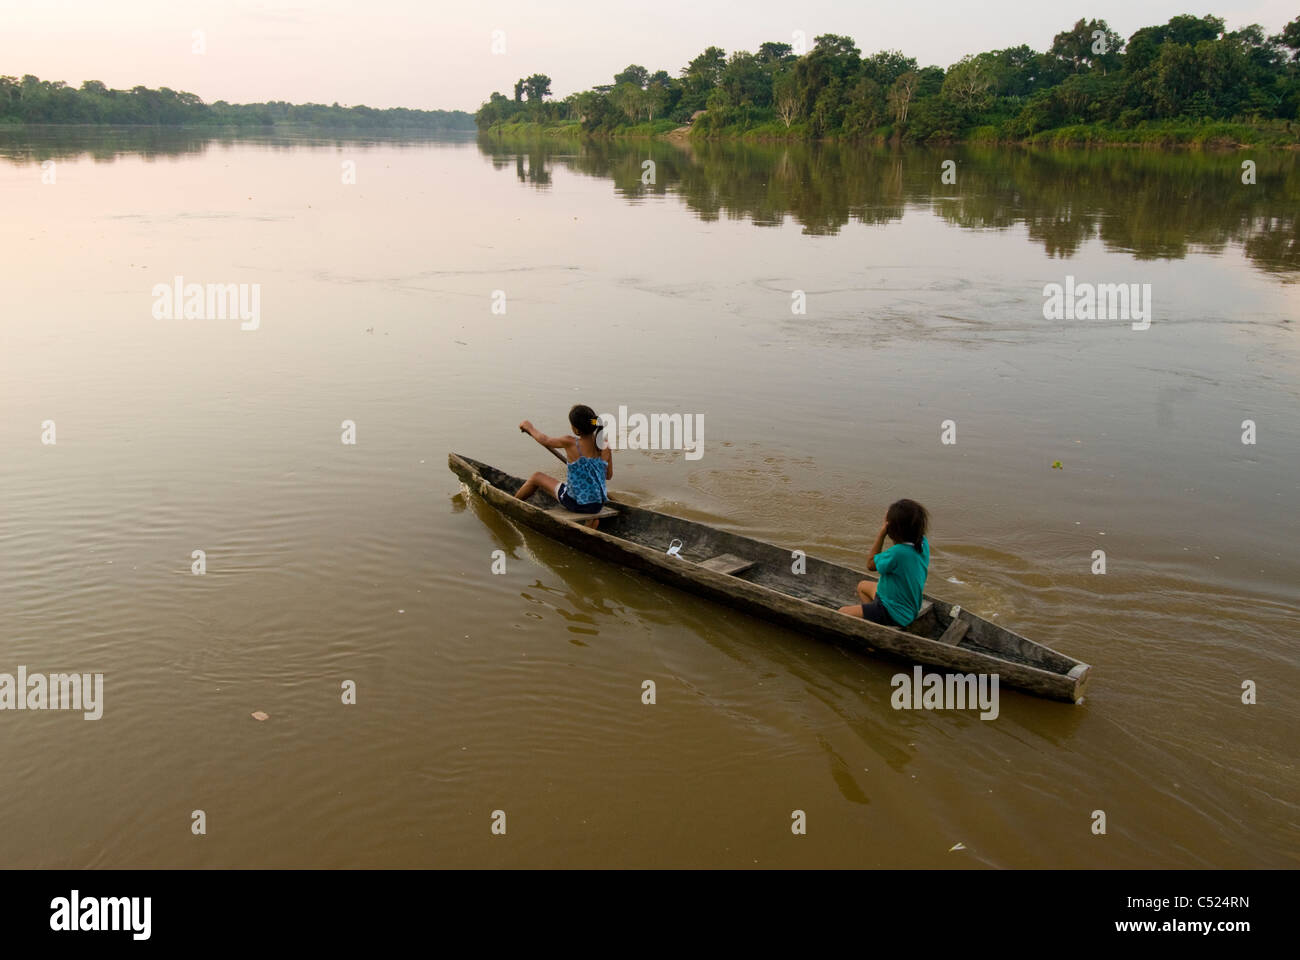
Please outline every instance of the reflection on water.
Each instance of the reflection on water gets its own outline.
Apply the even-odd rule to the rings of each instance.
[[[678,144],[661,142],[596,141],[573,147],[479,136],[478,148],[499,169],[512,169],[519,180],[542,188],[551,185],[553,166],[612,181],[617,194],[630,202],[649,196],[678,196],[700,219],[743,218],[759,226],[778,226],[790,217],[810,235],[835,235],[848,223],[883,225],[903,219],[909,205],[926,207],[951,224],[972,229],[1004,229],[1021,224],[1051,257],[1071,257],[1092,237],[1138,258],[1183,258],[1190,250],[1214,251],[1230,244],[1243,246],[1252,263],[1272,272],[1300,270],[1300,169],[1295,152],[1164,152],[1127,149],[1091,150],[1042,150],[953,147],[942,150],[869,148],[826,144],[756,145],[720,142]],[[1242,184],[1242,159],[1256,163],[1255,184]],[[956,161],[956,184],[942,184],[943,163]],[[654,161],[654,183],[644,183],[645,160]]]
[[[1300,269],[1300,164],[1294,151],[1166,151],[1131,149],[1062,150],[955,146],[939,150],[873,148],[830,143],[765,145],[730,142],[590,141],[569,144],[478,135],[476,145],[498,170],[511,170],[520,182],[548,189],[556,166],[610,182],[624,200],[676,196],[701,219],[743,218],[759,226],[778,226],[790,218],[809,235],[833,236],[849,223],[883,225],[903,219],[908,205],[923,205],[951,224],[972,229],[1005,229],[1019,224],[1052,257],[1071,257],[1091,238],[1139,258],[1182,258],[1192,251],[1215,251],[1231,244],[1243,247],[1250,261],[1262,269],[1284,273]],[[0,127],[0,157],[16,164],[88,156],[102,163],[126,154],[155,158],[201,154],[213,148],[249,143],[284,152],[304,147],[418,149],[431,143],[469,145],[473,137],[336,134],[318,130],[263,135],[187,128]],[[955,161],[955,184],[941,182],[946,161]],[[1243,183],[1245,160],[1254,164],[1253,183]],[[653,161],[653,178],[647,178],[646,161]]]
[[[468,145],[473,142],[473,134],[400,134],[332,132],[326,128],[304,126],[297,130],[280,126],[261,135],[244,130],[207,129],[191,127],[36,125],[18,126],[0,125],[0,158],[16,164],[88,157],[97,162],[110,162],[122,156],[138,156],[149,160],[203,154],[213,149],[255,144],[268,150],[287,152],[308,146],[361,149],[383,146],[390,149],[418,149],[436,143],[444,147],[456,144]]]

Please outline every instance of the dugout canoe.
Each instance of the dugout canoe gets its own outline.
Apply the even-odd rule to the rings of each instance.
[[[578,549],[645,574],[667,584],[734,606],[749,614],[866,653],[882,653],[949,672],[998,674],[999,684],[1060,701],[1081,703],[1092,667],[926,593],[919,617],[904,630],[883,626],[838,613],[838,607],[854,601],[857,582],[872,575],[806,555],[804,572],[793,572],[793,550],[669,515],[612,501],[600,512],[598,529],[587,526],[593,515],[569,513],[541,489],[526,502],[512,496],[524,481],[487,464],[452,453],[448,465],[470,491],[513,520]],[[684,543],[677,557],[666,552],[674,538]]]

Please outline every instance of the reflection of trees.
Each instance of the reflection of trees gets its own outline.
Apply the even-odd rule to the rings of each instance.
[[[1293,215],[1287,218],[1279,217],[1262,218],[1260,222],[1252,225],[1252,233],[1245,241],[1246,255],[1258,265],[1271,272],[1300,271],[1300,219]]]
[[[547,167],[545,154],[539,151],[527,155],[520,153],[515,158],[515,174],[518,181],[522,183],[529,183],[541,187],[548,187],[552,182],[550,172]]]
[[[308,130],[277,129],[274,133],[256,134],[236,130],[216,131],[188,127],[140,127],[0,126],[0,158],[18,164],[88,156],[97,162],[111,162],[119,156],[129,154],[149,159],[203,153],[212,145],[228,147],[238,144],[258,143],[270,150],[288,152],[305,145],[365,150],[383,145],[388,148],[419,147],[431,141],[446,142],[448,136],[435,134],[427,136],[319,133]]]
[[[1194,250],[1214,252],[1236,243],[1257,266],[1272,271],[1299,270],[1300,166],[1294,153],[1255,154],[1257,184],[1241,184],[1241,155],[1209,152],[1164,152],[1127,149],[1068,151],[968,147],[937,150],[846,147],[831,143],[747,144],[714,141],[692,142],[688,148],[660,141],[596,141],[552,143],[480,137],[478,147],[497,166],[526,153],[530,183],[549,184],[532,171],[556,163],[584,175],[613,181],[616,193],[628,200],[675,194],[702,220],[747,219],[757,226],[776,226],[791,218],[810,235],[835,235],[847,223],[882,224],[902,218],[907,203],[926,206],[949,223],[966,228],[1003,230],[1020,227],[1052,257],[1072,257],[1091,239],[1140,259],[1179,259]],[[957,184],[941,183],[942,163],[949,158],[957,162]],[[642,184],[642,162],[655,161],[655,184]]]
[[[85,155],[98,162],[110,162],[123,153],[150,158],[203,153],[214,139],[211,133],[152,127],[126,128],[98,128],[91,130],[62,128],[0,127],[0,156],[16,164],[39,162],[49,159],[72,159]]]

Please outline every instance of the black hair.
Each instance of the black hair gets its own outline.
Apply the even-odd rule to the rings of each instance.
[[[929,518],[928,511],[922,505],[911,499],[900,499],[889,506],[886,517],[887,533],[896,543],[910,543],[919,553],[922,549],[922,541],[928,529]]]
[[[598,449],[603,448],[600,432],[603,428],[603,424],[600,418],[590,406],[583,404],[577,404],[572,407],[569,413],[569,421],[576,434],[582,437],[593,435]]]

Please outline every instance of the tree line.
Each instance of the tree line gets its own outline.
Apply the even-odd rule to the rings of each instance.
[[[156,125],[205,124],[239,126],[269,126],[278,123],[296,123],[340,127],[391,128],[418,128],[440,130],[475,129],[471,115],[463,111],[393,109],[317,104],[293,104],[282,101],[234,105],[220,100],[209,105],[196,95],[163,87],[155,90],[140,85],[127,90],[110,89],[100,81],[84,81],[78,89],[59,81],[44,81],[30,74],[22,77],[0,76],[0,122]]]
[[[480,129],[511,122],[576,122],[589,133],[610,132],[658,120],[682,125],[706,110],[697,126],[704,131],[767,131],[777,135],[847,138],[881,136],[924,141],[959,139],[977,128],[1013,140],[1072,125],[1099,124],[1128,129],[1150,121],[1293,121],[1300,103],[1300,16],[1272,37],[1258,24],[1227,32],[1220,17],[1180,15],[1162,25],[1141,28],[1125,40],[1100,19],[1081,20],[1055,36],[1047,52],[1024,45],[970,55],[947,67],[920,67],[916,59],[894,50],[864,56],[851,37],[833,34],[816,36],[813,48],[800,56],[790,43],[767,42],[753,52],[708,47],[674,75],[633,64],[613,77],[613,82],[554,101],[548,75],[536,74],[515,84],[513,99],[495,91],[474,116]]]

